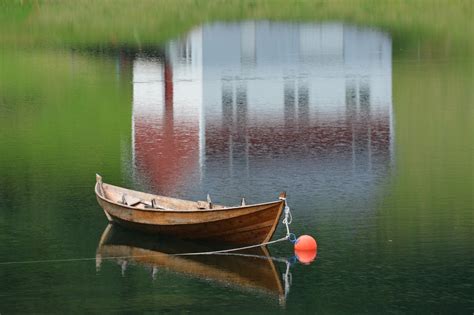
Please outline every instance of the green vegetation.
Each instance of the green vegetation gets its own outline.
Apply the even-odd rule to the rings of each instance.
[[[16,187],[13,183],[19,181],[25,183],[29,188],[25,197],[20,199],[27,209],[31,209],[33,215],[37,215],[33,205],[46,196],[40,196],[46,187],[91,182],[91,170],[86,167],[96,164],[101,169],[115,174],[118,169],[120,175],[120,159],[103,160],[105,156],[121,156],[121,141],[130,142],[131,91],[128,86],[130,75],[127,71],[119,80],[109,73],[117,72],[114,63],[104,58],[85,56],[74,53],[42,51],[26,52],[22,50],[0,50],[0,125],[0,147],[16,149],[1,150],[0,161],[2,166],[0,180],[0,186],[20,189],[18,193],[22,194],[22,187]],[[49,202],[50,206],[68,196],[58,196]],[[30,173],[23,170],[35,170]]]
[[[393,94],[396,153],[394,175],[391,186],[390,197],[386,198],[380,219],[382,238],[387,239],[396,239],[397,244],[392,246],[407,254],[410,249],[413,255],[417,254],[417,248],[409,248],[409,244],[427,237],[442,243],[448,239],[457,239],[456,245],[467,250],[471,247],[472,227],[472,213],[474,178],[472,174],[474,167],[472,147],[474,131],[473,119],[474,90],[474,78],[472,74],[472,62],[459,62],[429,61],[416,63],[404,62],[397,63],[393,69]],[[440,251],[443,249],[432,247],[433,251]]]
[[[422,44],[434,54],[443,54],[461,51],[472,51],[472,40],[474,33],[472,14],[473,2],[468,0],[449,0],[427,1],[423,0],[405,1],[400,0],[391,2],[368,0],[337,1],[287,0],[251,0],[209,1],[187,0],[180,1],[166,0],[143,0],[139,1],[109,0],[98,1],[82,0],[75,1],[31,0],[16,1],[0,0],[0,43],[20,45],[61,45],[81,47],[112,47],[119,46],[138,47],[159,43],[184,33],[193,27],[206,22],[239,20],[246,19],[261,19],[295,21],[340,21],[385,29],[393,35],[395,48],[418,48]]]

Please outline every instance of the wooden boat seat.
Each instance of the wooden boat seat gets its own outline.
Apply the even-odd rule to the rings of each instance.
[[[210,205],[209,202],[205,201],[197,201],[196,204],[197,208],[200,209],[204,210],[209,209],[210,209]]]
[[[169,202],[165,199],[172,199],[170,198],[165,198],[148,194],[144,194],[136,196],[124,192],[120,192],[112,186],[106,184],[103,190],[106,198],[113,200],[117,200],[116,203],[140,209],[149,209],[175,211],[176,209],[181,210],[187,210],[191,211],[196,210],[202,210],[223,209],[227,207],[220,205],[216,205],[211,202],[205,201],[195,201],[173,200]]]
[[[276,201],[248,205],[242,200],[239,206],[225,206],[212,203],[210,196],[204,201],[199,202],[145,193],[103,183],[101,177],[97,174],[95,190],[98,203],[103,209],[108,220],[128,228],[146,232],[171,235],[182,238],[203,239],[209,240],[213,239],[225,242],[246,245],[253,245],[268,242],[271,238],[277,226],[285,205],[285,196],[283,195]]]
[[[117,202],[127,205],[132,206],[136,206],[141,203],[142,203],[141,199],[131,196],[124,194],[122,196],[122,200]]]

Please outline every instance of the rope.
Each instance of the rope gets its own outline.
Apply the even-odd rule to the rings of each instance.
[[[237,251],[259,247],[268,245],[287,240],[289,236],[285,236],[285,237],[272,241],[266,242],[260,244],[247,246],[243,247],[229,249],[223,250],[213,251],[203,252],[187,253],[173,254],[176,256],[181,256],[202,255],[210,255],[230,252]]]
[[[53,263],[72,262],[87,261],[96,260],[98,257],[86,257],[82,258],[60,259],[40,260],[18,261],[0,262],[0,265],[9,265],[24,264],[47,263]],[[246,254],[238,253],[216,252],[215,255],[231,256],[235,256],[250,257],[264,259],[270,259],[279,262],[287,262],[287,258],[275,257],[270,257],[258,255]],[[160,254],[156,253],[157,254],[141,255],[115,256],[107,257],[102,257],[99,259],[104,260],[124,259],[129,258],[139,258],[152,257]],[[186,253],[182,254],[168,254],[166,255],[173,256],[194,255],[205,254],[203,253]]]
[[[288,240],[290,240],[291,243],[295,243],[296,242],[296,238],[295,234],[291,233],[289,227],[289,226],[292,222],[293,218],[292,217],[291,211],[287,201],[285,197],[283,200],[285,201],[285,206],[284,210],[285,216],[282,222],[286,226],[287,234],[286,236]]]
[[[286,228],[286,236],[282,238],[276,240],[265,242],[260,244],[252,245],[236,248],[227,249],[214,251],[202,252],[195,252],[175,254],[170,254],[170,256],[183,256],[204,255],[208,255],[221,254],[244,250],[258,247],[265,246],[283,241],[288,240],[293,243],[296,241],[296,235],[290,232],[289,226],[292,222],[292,216],[290,208],[285,197],[280,199],[284,201],[284,218],[282,221]],[[90,257],[86,258],[56,259],[44,260],[16,261],[4,262],[0,262],[0,265],[30,264],[37,263],[46,263],[69,262],[84,261],[91,260],[95,260],[97,257],[91,258]],[[141,257],[148,257],[154,255],[142,255],[138,256],[126,256],[108,257],[102,259],[111,259]]]
[[[214,255],[221,256],[228,256],[247,257],[261,259],[266,260],[270,259],[270,260],[283,263],[291,263],[289,264],[293,263],[288,258],[280,257],[265,256],[259,255],[248,254],[238,253],[218,253]]]
[[[17,261],[1,262],[0,261],[0,265],[7,265],[24,264],[45,263],[51,263],[70,262],[83,261],[94,260],[97,258],[95,257],[87,257],[86,258],[82,258],[60,259],[38,260]],[[111,257],[101,258],[104,259],[108,259],[125,258],[138,257],[142,257],[151,256],[149,255],[143,255],[141,256],[123,256]]]
[[[287,240],[288,236],[272,241],[266,242],[261,244],[253,245],[242,247],[223,250],[203,252],[196,252],[173,254],[168,254],[171,256],[183,256],[206,255],[223,254],[252,248],[264,246]],[[40,260],[20,261],[0,262],[0,265],[29,264],[38,263],[45,263],[68,262],[95,260],[97,257],[82,258],[60,259]],[[146,255],[120,256],[101,258],[104,259],[115,259],[126,258],[141,257],[145,257],[154,256],[153,255]]]
[[[286,230],[287,232],[285,237],[273,241],[265,242],[260,244],[223,250],[204,252],[193,253],[189,253],[175,254],[177,256],[204,255],[209,255],[237,251],[259,247],[268,245],[287,240],[289,240],[294,244],[296,240],[296,236],[290,232],[289,226],[292,222],[292,216],[290,208],[285,197],[280,199],[284,201],[284,218],[282,221],[283,224],[285,224]]]

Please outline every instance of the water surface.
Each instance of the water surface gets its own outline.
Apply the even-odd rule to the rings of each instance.
[[[235,23],[215,23],[202,26],[161,46],[133,49],[14,47],[0,49],[0,75],[0,272],[1,278],[0,313],[135,311],[172,312],[176,311],[245,313],[252,312],[328,312],[332,313],[431,312],[467,313],[473,311],[473,188],[472,125],[473,91],[472,61],[428,53],[419,47],[402,51],[393,45],[391,34],[379,30],[338,23],[292,23],[250,21]],[[310,265],[292,264],[290,282],[284,260],[262,264],[260,260],[227,257],[180,261],[164,266],[137,259],[95,259],[107,221],[92,192],[96,171],[112,184],[189,199],[204,199],[208,192],[215,203],[237,204],[244,195],[248,203],[274,200],[280,191],[287,191],[294,218],[291,228],[295,234],[310,234],[318,238],[318,259]],[[130,235],[119,238],[120,253],[176,247],[172,241],[158,238],[155,245]],[[291,259],[293,253],[291,243],[270,246],[268,256]],[[278,275],[270,290],[262,288],[260,275]],[[199,266],[200,274],[178,270]],[[274,238],[285,235],[281,225]],[[76,261],[44,261],[83,258]],[[1,263],[39,261],[34,263]]]

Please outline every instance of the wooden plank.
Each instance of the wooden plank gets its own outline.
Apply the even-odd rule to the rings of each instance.
[[[157,233],[174,235],[183,238],[208,239],[215,239],[242,244],[259,244],[270,240],[276,228],[284,206],[284,201],[280,200],[268,203],[226,208],[215,205],[213,209],[202,209],[206,202],[196,202],[158,196],[132,191],[103,183],[102,187],[105,192],[104,196],[99,192],[96,184],[96,193],[98,202],[104,210],[110,219],[126,227],[150,233]],[[166,206],[171,208],[163,209],[149,209],[144,206],[144,199],[151,200],[156,199],[158,207]],[[115,201],[120,193],[128,205],[123,205]],[[134,207],[131,206],[140,204],[140,206]]]

